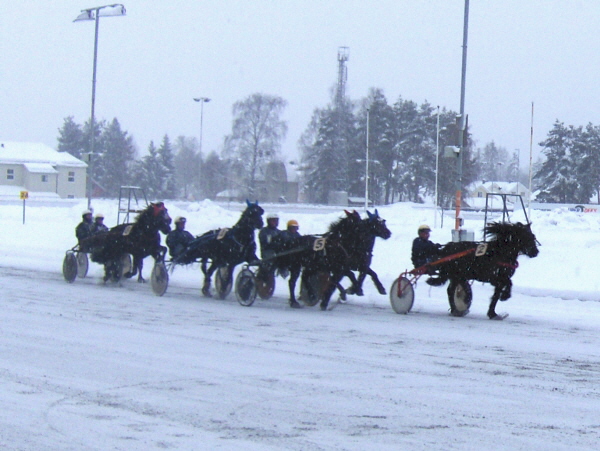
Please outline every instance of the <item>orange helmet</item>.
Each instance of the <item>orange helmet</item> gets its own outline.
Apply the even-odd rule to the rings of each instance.
[[[292,226],[294,227],[298,227],[299,229],[299,225],[297,221],[293,219],[287,222],[287,226],[288,228]]]

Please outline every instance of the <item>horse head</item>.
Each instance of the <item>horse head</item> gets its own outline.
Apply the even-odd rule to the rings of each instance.
[[[377,208],[373,214],[367,210],[367,219],[365,220],[369,231],[374,235],[382,238],[386,240],[391,237],[391,232],[387,226],[385,219],[381,218],[378,213]]]
[[[148,223],[152,223],[156,227],[164,234],[168,234],[171,230],[171,218],[168,213],[168,211],[163,202],[159,202],[155,203],[151,203],[144,212],[143,211],[136,222],[140,222],[145,219]]]
[[[492,240],[497,241],[503,245],[511,248],[519,253],[532,258],[537,256],[539,252],[537,245],[539,244],[531,229],[531,223],[523,224],[519,222],[514,224],[508,223],[493,222],[488,224],[484,229],[484,235],[492,235]]]
[[[258,200],[254,203],[250,202],[246,200],[247,207],[242,214],[242,216],[237,224],[243,223],[249,226],[253,229],[261,229],[264,225],[262,216],[264,213],[264,209],[258,205]]]

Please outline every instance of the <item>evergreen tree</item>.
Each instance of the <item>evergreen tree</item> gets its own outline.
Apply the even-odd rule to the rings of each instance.
[[[156,175],[155,182],[159,185],[157,198],[164,199],[174,199],[176,196],[177,189],[175,181],[175,170],[173,149],[168,135],[165,135],[161,144],[157,152],[157,157],[159,165],[159,171]]]
[[[573,202],[577,202],[577,189],[578,185],[575,168],[575,162],[571,156],[574,138],[582,129],[576,129],[572,126],[567,127],[561,122],[557,120],[545,141],[539,143],[543,148],[542,152],[546,156],[546,160],[534,176],[541,187],[541,191],[537,198],[543,202],[557,202],[562,203]]]
[[[600,182],[600,129],[589,122],[585,129],[579,129],[574,139],[572,153],[578,185],[577,192],[576,202],[583,203],[588,203],[594,193],[597,193],[600,200],[600,192],[599,188]]]
[[[70,116],[64,119],[63,127],[59,129],[58,145],[57,150],[60,152],[66,152],[80,159],[84,159],[82,154],[85,148],[85,138],[81,125],[74,123],[73,116]]]
[[[174,160],[176,182],[180,195],[187,199],[191,196],[196,197],[201,194],[206,195],[207,184],[202,184],[203,178],[201,177],[202,159],[202,155],[197,151],[198,145],[195,138],[187,138],[183,136],[179,136],[175,143],[176,154]]]
[[[162,199],[162,188],[159,181],[163,170],[161,159],[158,150],[152,140],[148,147],[148,155],[144,156],[135,166],[135,173],[134,177],[136,184],[143,189],[147,197],[151,199]]]
[[[96,147],[96,153],[97,157],[93,164],[94,174],[98,184],[105,189],[106,195],[115,197],[119,195],[120,186],[131,185],[131,176],[130,167],[135,158],[135,149],[131,138],[126,131],[122,131],[118,121],[115,117],[111,123],[103,128],[102,133]]]
[[[486,144],[483,150],[479,152],[480,156],[480,169],[481,167],[480,179],[488,181],[507,181],[510,170],[510,158],[507,150],[503,147],[498,147],[493,140],[492,142]],[[514,169],[512,173],[514,175]]]

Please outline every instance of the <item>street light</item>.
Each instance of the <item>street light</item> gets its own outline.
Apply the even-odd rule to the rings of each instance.
[[[90,132],[90,149],[88,165],[87,183],[88,201],[88,209],[91,209],[92,183],[92,155],[94,154],[95,142],[95,99],[96,77],[98,41],[99,19],[101,17],[122,16],[126,15],[126,8],[121,4],[112,4],[81,10],[81,12],[73,22],[82,21],[87,21],[91,20],[95,21],[94,53],[93,64],[92,92],[91,105]]]
[[[201,97],[192,99],[196,102],[200,102],[201,106],[201,114],[200,135],[200,140],[199,147],[200,153],[202,150],[202,142],[203,122],[203,107],[204,103],[208,103],[212,99],[204,97]]]
[[[437,109],[437,116],[436,139],[436,158],[435,181],[435,191],[434,198],[435,196],[434,202],[435,206],[434,211],[434,227],[437,228],[438,201],[438,184],[439,162],[439,145],[440,123],[440,108],[438,104]]]
[[[368,198],[369,194],[368,193],[369,171],[369,120],[370,110],[371,109],[367,108],[366,113],[367,113],[366,120],[366,147],[365,180],[365,213],[368,208]]]

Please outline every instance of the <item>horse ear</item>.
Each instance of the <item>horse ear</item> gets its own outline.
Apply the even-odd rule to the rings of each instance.
[[[349,212],[349,211],[344,209],[344,211],[347,216],[347,217],[351,217],[353,213]]]
[[[379,218],[377,217],[379,217],[378,211],[379,210],[375,209],[375,217]]]
[[[250,201],[247,199],[246,200],[247,207],[250,207],[251,205]]]
[[[377,216],[371,213],[371,212],[367,210],[367,214],[369,219],[371,220],[375,217]]]

